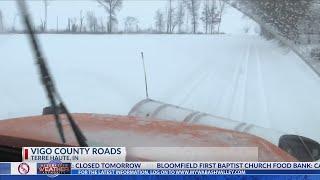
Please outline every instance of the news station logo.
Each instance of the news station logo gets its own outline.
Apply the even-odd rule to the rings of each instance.
[[[37,174],[47,174],[49,176],[57,176],[61,174],[71,174],[71,163],[63,163],[60,161],[51,161],[48,163],[37,163]]]
[[[21,163],[18,167],[18,171],[21,175],[25,175],[29,173],[30,171],[30,166],[26,163]]]

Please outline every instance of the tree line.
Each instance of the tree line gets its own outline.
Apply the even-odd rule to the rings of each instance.
[[[118,15],[123,6],[123,0],[96,0],[97,4],[104,10],[107,18],[97,16],[94,11],[89,11],[85,12],[81,10],[78,16],[61,19],[57,16],[56,19],[56,28],[48,28],[48,8],[50,5],[50,0],[43,0],[43,10],[44,8],[43,16],[40,20],[40,24],[34,26],[34,31],[41,33],[53,33],[57,32],[62,33],[165,33],[169,34],[176,33],[204,33],[211,34],[220,33],[220,26],[226,7],[225,1],[221,0],[167,0],[165,8],[161,9],[157,9],[154,13],[154,22],[152,26],[146,27],[141,26],[138,18],[131,16],[126,17],[123,22],[123,28],[119,29]],[[9,25],[5,25],[4,20],[4,16],[0,9],[0,32],[20,32],[15,28],[17,15],[15,15],[11,28]],[[61,20],[67,20],[67,24],[66,27],[59,27]],[[201,25],[203,26],[201,31],[199,27]]]
[[[197,0],[180,0],[174,4],[172,0],[168,0],[168,4],[165,10],[158,9],[155,14],[154,18],[155,20],[155,31],[159,33],[199,33],[198,27],[201,23],[204,27],[202,28],[204,29],[203,33],[220,33],[220,26],[223,14],[226,6],[225,1],[219,0],[205,0],[201,1]]]

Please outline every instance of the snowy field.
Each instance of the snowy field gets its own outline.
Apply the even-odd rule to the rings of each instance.
[[[263,40],[255,36],[233,36],[223,35],[219,36],[163,35],[41,35],[41,41],[53,75],[59,90],[72,112],[85,112],[126,115],[134,104],[145,98],[143,71],[140,58],[140,51],[144,52],[148,75],[150,96],[153,99],[225,117],[287,132],[302,134],[320,141],[320,80],[299,57],[273,42]],[[1,85],[0,96],[0,119],[41,114],[42,110],[48,103],[39,80],[37,71],[31,51],[26,37],[22,35],[0,35],[0,81]]]

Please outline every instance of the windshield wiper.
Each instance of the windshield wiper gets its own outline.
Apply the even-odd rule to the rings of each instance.
[[[16,0],[18,6],[22,14],[23,22],[28,33],[30,42],[33,48],[33,50],[40,73],[41,77],[41,81],[45,88],[50,104],[53,109],[55,121],[61,139],[64,144],[66,142],[64,134],[63,129],[59,115],[57,103],[60,107],[63,113],[65,113],[73,131],[79,145],[87,147],[86,139],[81,130],[74,120],[72,116],[69,112],[62,99],[56,89],[53,81],[50,75],[46,62],[42,53],[36,36],[32,27],[32,23],[30,18],[25,0]]]

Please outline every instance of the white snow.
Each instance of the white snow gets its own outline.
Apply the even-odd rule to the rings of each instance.
[[[276,43],[263,40],[256,36],[199,35],[41,35],[41,41],[53,75],[59,90],[72,112],[85,112],[126,115],[134,104],[145,98],[143,71],[139,52],[144,51],[148,75],[150,95],[153,99],[225,117],[291,133],[300,134],[320,141],[319,125],[320,113],[320,79],[298,56],[286,49],[279,47]],[[48,104],[40,83],[33,57],[25,35],[0,35],[0,81],[1,85],[0,94],[0,119],[41,114],[42,108]]]

